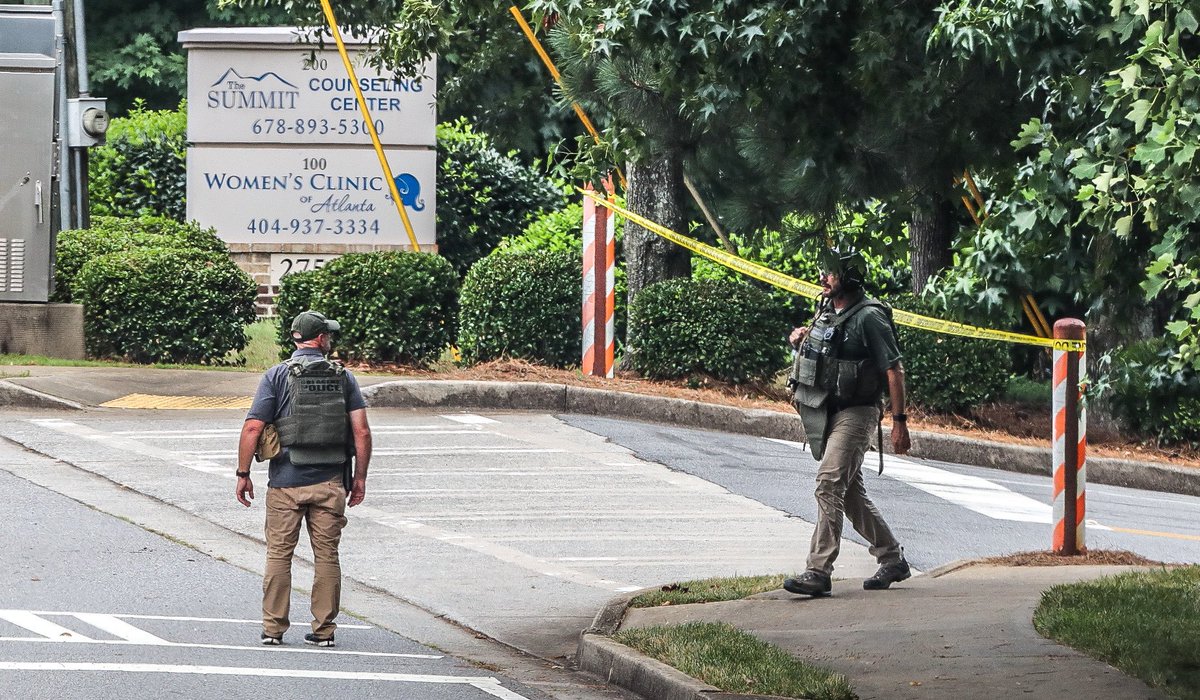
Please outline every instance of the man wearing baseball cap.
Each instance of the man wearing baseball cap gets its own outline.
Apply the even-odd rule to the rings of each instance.
[[[269,369],[261,380],[239,439],[236,499],[248,508],[255,495],[250,470],[252,457],[270,458],[266,510],[267,563],[263,586],[263,626],[260,639],[263,645],[280,645],[290,624],[291,564],[302,523],[306,521],[316,565],[311,598],[312,632],[304,636],[306,644],[332,648],[340,604],[341,574],[338,549],[342,530],[346,524],[345,509],[363,502],[372,442],[364,400],[353,374],[326,356],[332,348],[333,334],[340,331],[340,323],[312,310],[295,317],[289,334],[296,347],[290,359]],[[278,432],[277,448],[260,449],[260,438],[273,432],[268,426]]]

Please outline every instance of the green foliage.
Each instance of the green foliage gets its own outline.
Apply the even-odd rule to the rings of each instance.
[[[159,215],[183,222],[186,214],[186,110],[182,102],[178,111],[157,111],[145,109],[141,103],[137,103],[127,118],[113,120],[107,135],[106,145],[92,149],[89,161],[90,199],[93,213],[99,215],[128,216]]]
[[[494,149],[487,135],[474,131],[466,119],[438,125],[437,223],[439,252],[449,261],[460,275],[464,275],[473,264],[493,250],[504,237],[522,230],[535,214],[560,204],[562,196],[549,180],[516,160],[513,153],[503,155]]]
[[[756,594],[779,590],[783,584],[785,576],[781,574],[773,575],[722,577],[679,582],[640,594],[629,601],[629,608],[651,608],[666,605],[679,605],[740,600]]]
[[[245,325],[253,320],[257,286],[222,252],[180,248],[139,248],[102,255],[87,261],[77,275],[73,292],[75,300],[84,305],[84,329],[88,352],[95,357],[125,359],[136,362],[218,363],[230,352],[242,349],[246,345]]]
[[[1200,605],[1196,593],[1200,583],[1200,566],[1186,566],[1178,568],[1129,572],[1078,583],[1056,585],[1045,592],[1033,617],[1034,627],[1040,634],[1108,663],[1174,698],[1200,700],[1200,632]]]
[[[1011,64],[1027,92],[1043,104],[1043,116],[1027,121],[1012,144],[1020,160],[1015,167],[992,173],[994,195],[987,224],[963,242],[959,263],[938,290],[962,303],[987,308],[1019,308],[1019,297],[1028,289],[1050,297],[1050,310],[1101,316],[1127,335],[1144,334],[1137,325],[1149,315],[1176,340],[1175,366],[1200,367],[1200,245],[1194,233],[1200,222],[1200,172],[1195,155],[1200,145],[1200,56],[1196,50],[1197,10],[1189,0],[1095,3],[1003,1],[992,4],[961,3],[943,17],[939,38],[974,58]]]
[[[426,365],[435,360],[454,338],[458,303],[459,281],[448,261],[441,256],[427,253],[389,252],[347,254],[332,261],[315,273],[307,273],[290,284],[286,311],[294,316],[303,297],[306,284],[317,288],[309,300],[309,307],[339,321],[342,328],[336,339],[339,356],[351,360]]]
[[[1163,444],[1200,443],[1200,376],[1189,368],[1172,370],[1170,360],[1173,351],[1164,339],[1156,338],[1131,344],[1100,363],[1109,365],[1102,381],[1106,385],[1107,402],[1114,416],[1128,428],[1140,436],[1154,439]]]
[[[287,24],[285,11],[278,7],[253,9],[224,7],[224,0],[157,0],[152,3],[133,3],[126,0],[88,0],[86,22],[89,73],[92,94],[107,96],[109,113],[120,114],[142,99],[152,109],[164,109],[176,105],[184,98],[186,85],[186,58],[176,38],[180,29],[197,27],[236,26],[274,26]]]
[[[290,337],[291,323],[300,312],[311,310],[324,313],[317,302],[319,292],[327,282],[322,275],[323,268],[289,273],[280,279],[280,290],[275,300],[278,320],[278,342],[280,359],[287,359],[296,347]]]
[[[473,363],[505,357],[522,358],[558,367],[572,366],[579,363],[582,338],[580,297],[582,265],[579,251],[547,251],[531,250],[527,252],[498,251],[476,263],[467,274],[462,287],[458,345],[464,361]]]
[[[910,399],[928,409],[949,412],[967,411],[983,403],[999,399],[1004,395],[1011,373],[1011,361],[1008,344],[993,341],[946,335],[902,326],[897,328],[903,360],[907,392]],[[889,300],[896,308],[926,315],[945,316],[937,307],[907,294],[892,296]]]
[[[638,335],[629,340],[634,349],[629,359],[633,368],[649,378],[659,379],[706,375],[735,383],[770,379],[786,365],[786,334],[790,328],[786,309],[764,292],[746,283],[726,280],[675,279],[647,286],[637,295],[630,308],[631,323]]]
[[[561,209],[545,213],[531,222],[521,234],[502,239],[497,250],[508,253],[540,251],[545,252],[579,252],[583,249],[582,230],[583,204],[573,203]],[[618,353],[624,344],[627,324],[628,283],[623,249],[624,221],[622,217],[615,216],[610,219],[614,227],[614,322]],[[623,199],[618,197],[616,203],[624,205]]]
[[[72,286],[80,270],[88,261],[105,254],[140,248],[183,248],[225,253],[227,248],[212,229],[203,229],[194,223],[181,223],[169,218],[153,216],[130,218],[95,216],[88,229],[61,231],[57,237],[55,271],[55,290],[51,301],[67,303],[72,301]]]
[[[785,650],[761,640],[726,623],[704,622],[689,622],[685,624],[627,628],[617,632],[614,639],[704,682],[728,692],[819,700],[853,700],[857,698],[845,677],[794,658]]]
[[[785,219],[785,231],[762,230],[749,237],[736,234],[728,234],[738,256],[799,280],[817,283],[820,270],[819,258],[826,245],[822,237],[807,236],[804,229],[811,227],[811,220],[792,215]],[[693,279],[719,279],[747,281],[765,290],[782,307],[790,310],[790,318],[799,325],[807,324],[812,305],[810,300],[762,282],[752,281],[748,277],[701,256],[692,256]],[[876,252],[864,247],[861,251],[868,262],[867,287],[874,294],[901,293],[907,285],[906,269],[898,269],[890,262],[891,256],[885,252]],[[867,238],[861,225],[865,217],[857,216],[857,223],[839,230],[839,239],[846,245],[853,245]]]

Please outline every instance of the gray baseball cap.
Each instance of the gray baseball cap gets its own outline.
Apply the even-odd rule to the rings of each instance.
[[[340,325],[337,321],[326,318],[323,314],[313,311],[306,311],[297,315],[291,324],[291,336],[294,341],[301,342],[312,340],[322,333],[328,333],[340,331]]]

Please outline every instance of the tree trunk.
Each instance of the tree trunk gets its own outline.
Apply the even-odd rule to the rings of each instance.
[[[626,199],[628,209],[673,231],[685,233],[687,229],[682,207],[685,192],[681,165],[676,158],[666,155],[654,157],[628,165]],[[631,308],[634,297],[646,286],[673,278],[691,276],[689,251],[632,222],[627,222],[624,229],[623,250],[626,268],[628,296],[626,309]],[[636,331],[631,321],[627,327],[626,355],[635,351]]]
[[[910,259],[912,275],[912,288],[914,293],[919,294],[923,291],[929,278],[936,275],[951,265],[952,259],[951,247],[954,238],[953,219],[948,203],[940,197],[926,196],[918,199],[918,205],[913,213],[909,228],[910,238]]]
[[[686,233],[686,225],[681,204],[684,190],[682,172],[679,162],[669,156],[660,156],[637,163],[631,163],[628,167],[627,205],[630,210],[673,231]],[[625,229],[623,247],[625,257],[628,285],[628,297],[630,302],[643,287],[672,278],[690,276],[690,252],[632,222],[627,222]]]

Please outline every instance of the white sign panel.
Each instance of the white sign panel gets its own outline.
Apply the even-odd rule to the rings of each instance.
[[[288,244],[298,243],[410,245],[375,152],[368,148],[255,148],[203,146],[189,149],[187,168],[187,217],[207,227],[214,227],[222,239],[231,243]],[[395,181],[420,246],[435,244],[435,151],[424,149],[392,149],[385,150]]]
[[[245,49],[190,47],[188,66],[188,139],[194,143],[272,143],[370,144],[370,137],[351,83],[336,48],[317,51],[302,45],[263,49]],[[359,52],[350,52],[357,77],[380,140],[385,145],[435,146],[435,63],[426,64],[424,80],[383,75],[361,62]]]

